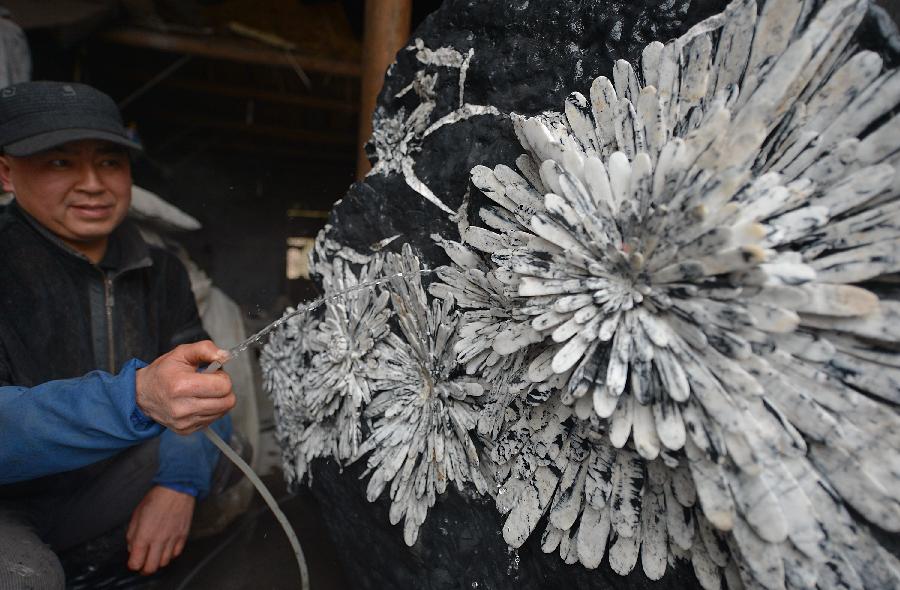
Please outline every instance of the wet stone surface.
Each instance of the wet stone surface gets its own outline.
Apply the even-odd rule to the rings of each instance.
[[[358,464],[341,472],[333,461],[319,461],[313,464],[313,492],[326,517],[326,525],[342,559],[345,578],[352,580],[354,589],[484,589],[489,590],[507,588],[534,590],[549,588],[614,588],[676,590],[699,588],[689,564],[681,564],[669,569],[665,578],[658,582],[650,582],[638,567],[624,578],[611,570],[606,559],[597,570],[587,570],[580,564],[566,565],[556,553],[545,555],[540,549],[540,533],[534,534],[517,552],[507,546],[501,534],[502,520],[496,509],[485,499],[471,499],[453,490],[440,498],[419,531],[419,540],[412,548],[404,545],[401,527],[389,525],[387,493],[374,504],[366,502],[365,483],[358,479],[364,470]]]
[[[426,125],[432,125],[460,107],[460,68],[426,64],[416,57],[415,39],[433,51],[449,46],[463,55],[474,49],[466,71],[463,102],[473,105],[492,105],[501,113],[536,114],[562,104],[571,91],[587,92],[594,77],[610,73],[615,59],[639,60],[641,48],[652,39],[669,40],[725,6],[725,1],[608,2],[604,1],[561,3],[556,0],[484,1],[448,0],[413,33],[408,49],[400,51],[379,98],[376,129],[390,118],[402,125],[425,100],[412,89],[397,97],[410,84],[426,75],[435,77]],[[312,490],[327,517],[327,525],[355,588],[441,589],[458,588],[635,588],[686,589],[698,587],[690,564],[677,564],[661,582],[650,582],[638,567],[626,578],[613,573],[606,559],[596,571],[564,563],[556,552],[545,556],[540,547],[542,524],[517,553],[502,538],[502,518],[489,500],[470,498],[451,487],[432,507],[413,547],[404,545],[402,526],[391,526],[388,516],[389,500],[387,491],[372,505],[365,498],[364,459],[342,472],[331,460],[312,464]],[[458,212],[466,199],[472,200],[463,218],[453,218],[411,188],[401,171],[370,175],[364,183],[356,183],[332,212],[330,238],[363,253],[383,239],[402,234],[388,249],[409,241],[427,266],[446,264],[445,255],[429,236],[437,233],[456,240],[459,222],[478,210],[486,198],[470,184],[468,170],[481,163],[513,163],[522,150],[507,116],[482,115],[443,126],[420,141],[410,141],[415,175],[450,209]],[[370,156],[375,156],[377,138],[368,144]],[[401,150],[384,146],[393,157]]]
[[[354,184],[332,212],[328,238],[360,252],[370,252],[370,246],[393,236],[400,236],[386,249],[395,250],[409,242],[427,267],[435,268],[448,260],[432,239],[434,233],[453,240],[487,200],[470,182],[469,171],[476,165],[512,164],[522,151],[507,114],[533,115],[549,109],[557,110],[571,91],[586,93],[597,75],[610,75],[616,58],[639,64],[641,48],[652,40],[666,41],[684,33],[690,26],[726,7],[724,0],[602,1],[560,2],[556,0],[447,0],[417,29],[389,72],[375,114],[375,134],[367,149],[376,168],[363,183]],[[404,543],[402,527],[389,524],[387,491],[372,505],[365,498],[364,459],[342,471],[331,461],[316,461],[312,467],[312,491],[323,508],[329,530],[355,588],[445,589],[450,588],[699,588],[689,563],[671,563],[662,581],[650,582],[638,566],[625,578],[612,572],[606,559],[596,571],[563,563],[556,552],[546,555],[540,549],[542,522],[519,551],[512,551],[502,539],[502,518],[488,500],[472,498],[452,488],[436,501],[411,548]],[[861,29],[861,45],[877,49],[891,62],[895,60],[897,44],[882,37],[890,27],[872,15]]]
[[[665,42],[684,33],[692,25],[722,10],[728,3],[723,0],[649,0],[633,2],[598,0],[565,3],[553,0],[447,0],[414,33],[389,70],[377,104],[374,120],[376,133],[367,146],[370,160],[378,168],[379,129],[391,128],[389,142],[413,133],[408,119],[426,102],[414,89],[403,90],[425,75],[434,79],[425,127],[430,126],[460,107],[461,68],[423,63],[414,44],[419,38],[426,49],[452,48],[464,56],[473,50],[464,77],[464,103],[494,107],[501,114],[476,116],[437,129],[422,139],[409,141],[407,146],[383,145],[381,151],[396,159],[406,155],[416,176],[452,211],[458,211],[468,196],[472,199],[467,212],[472,215],[488,200],[470,184],[468,171],[478,164],[512,164],[522,151],[507,114],[534,115],[549,109],[557,110],[573,90],[587,95],[594,77],[611,74],[616,59],[639,63],[642,47],[654,40]],[[409,186],[398,162],[388,173],[371,173],[363,183],[354,184],[333,210],[329,237],[362,253],[382,239],[401,234],[394,248],[409,241],[426,264],[437,265],[447,262],[444,253],[429,237],[436,232],[452,240],[458,224]],[[880,51],[887,64],[897,64],[900,44],[889,15],[880,9],[873,9],[858,31],[860,46]]]

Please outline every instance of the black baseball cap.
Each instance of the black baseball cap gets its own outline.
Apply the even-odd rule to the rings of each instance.
[[[88,85],[67,82],[35,81],[19,83],[0,89],[0,148],[4,153],[14,156],[28,156],[73,141],[88,139],[104,140],[138,151],[142,150],[141,146],[129,137],[123,124],[120,112],[114,101],[106,94]]]

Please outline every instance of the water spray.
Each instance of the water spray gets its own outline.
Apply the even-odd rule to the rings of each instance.
[[[371,288],[386,283],[395,278],[402,278],[408,275],[420,276],[434,272],[430,269],[422,269],[414,272],[402,272],[390,275],[371,281],[365,282],[320,298],[299,306],[292,312],[283,316],[260,330],[242,342],[227,350],[228,355],[224,361],[211,363],[203,372],[210,373],[218,370],[252,346],[260,342],[275,330],[293,318],[311,312],[329,302],[364,289]],[[259,477],[245,461],[214,431],[207,427],[202,430],[209,440],[250,480],[278,521],[287,536],[295,555],[300,573],[302,590],[309,590],[309,577],[307,564],[298,538],[287,518],[268,489]]]

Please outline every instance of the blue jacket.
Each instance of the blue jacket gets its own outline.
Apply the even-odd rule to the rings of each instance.
[[[93,477],[113,453],[157,434],[161,436],[156,483],[203,497],[208,492],[212,470],[218,458],[218,450],[200,433],[182,437],[141,419],[134,411],[134,371],[141,365],[130,358],[150,361],[178,345],[205,339],[186,271],[173,254],[146,244],[135,228],[125,222],[112,234],[106,258],[97,266],[73,251],[14,204],[0,209],[0,498],[28,497],[51,492]],[[224,434],[231,434],[228,416],[215,428]],[[40,475],[64,470],[64,475]]]
[[[167,430],[143,414],[135,403],[135,371],[147,365],[135,359],[128,362],[117,376],[96,370],[80,378],[53,381],[30,388],[11,386],[0,387],[0,477],[0,485],[35,479],[52,474],[71,471],[108,458],[125,448],[159,435],[163,436],[160,447],[161,468],[154,481],[162,485],[197,495],[205,495],[219,452],[201,432],[183,437]],[[231,431],[230,417],[225,417],[212,426],[226,441]]]

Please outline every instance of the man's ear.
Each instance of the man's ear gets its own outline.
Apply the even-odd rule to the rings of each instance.
[[[9,157],[5,155],[0,155],[0,184],[4,192],[13,193],[15,192],[14,186],[11,179]]]

